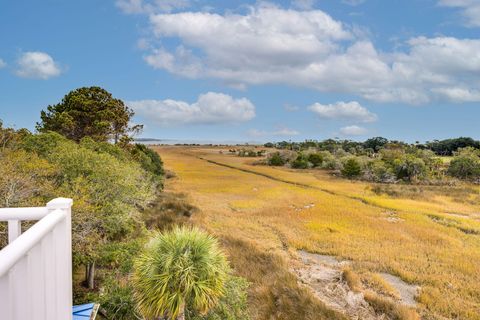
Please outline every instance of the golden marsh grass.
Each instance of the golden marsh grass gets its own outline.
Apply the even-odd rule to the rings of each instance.
[[[275,301],[284,301],[289,289],[294,291],[298,308],[309,307],[327,312],[289,276],[289,270],[299,249],[335,256],[352,261],[352,271],[361,275],[387,272],[398,276],[405,281],[421,287],[418,302],[418,312],[425,319],[480,319],[480,189],[476,186],[458,186],[450,192],[443,187],[426,187],[420,196],[412,196],[406,191],[399,190],[398,195],[380,194],[374,192],[371,184],[340,179],[318,170],[302,171],[254,165],[252,159],[242,158],[220,152],[217,148],[181,147],[157,147],[167,169],[175,172],[177,177],[167,182],[167,191],[186,194],[191,202],[201,210],[192,216],[192,221],[218,236],[224,243],[236,272],[246,277],[253,283],[250,295],[254,319],[293,319],[292,314],[303,319],[329,319],[342,318],[337,314],[325,314],[319,317],[296,313],[291,306],[280,307]],[[374,278],[371,284],[395,295],[393,289]],[[270,260],[273,275],[258,266]],[[277,279],[283,279],[290,285],[279,288]],[[205,160],[218,162],[241,170],[219,165]],[[280,310],[276,316],[268,316],[269,312],[274,312]],[[470,190],[461,193],[462,188]]]

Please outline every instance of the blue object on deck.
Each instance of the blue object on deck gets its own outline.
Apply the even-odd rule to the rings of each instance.
[[[94,303],[88,303],[90,304],[85,304],[81,305],[73,306],[72,310],[73,312],[73,320],[86,320],[91,319],[92,315],[94,311],[95,305]]]

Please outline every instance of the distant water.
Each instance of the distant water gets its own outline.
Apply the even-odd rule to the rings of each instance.
[[[238,145],[236,144],[243,145],[247,144],[254,145],[259,145],[264,143],[256,141],[224,141],[202,140],[187,140],[165,139],[139,139],[134,142],[149,145],[167,145],[188,144],[192,144],[207,145],[211,144],[216,145]]]

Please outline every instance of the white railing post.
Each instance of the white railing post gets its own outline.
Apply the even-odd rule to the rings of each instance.
[[[65,219],[58,228],[55,229],[53,233],[56,259],[55,260],[56,264],[55,268],[57,273],[56,292],[56,301],[55,301],[57,308],[56,313],[59,319],[63,319],[68,320],[72,319],[72,307],[73,303],[72,298],[72,257],[71,248],[72,244],[71,237],[71,208],[73,203],[72,199],[62,198],[56,198],[47,203],[47,207],[50,212],[60,209],[66,213]]]
[[[21,221],[19,220],[8,220],[8,243],[11,243],[21,235]]]

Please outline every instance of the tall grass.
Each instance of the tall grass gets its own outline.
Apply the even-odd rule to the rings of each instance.
[[[353,183],[327,175],[319,171],[299,171],[251,165],[251,160],[219,153],[217,149],[163,147],[160,151],[167,168],[176,172],[178,178],[166,185],[170,192],[184,192],[200,211],[192,216],[191,220],[219,236],[223,241],[238,273],[252,281],[250,299],[256,319],[304,319],[285,300],[294,291],[293,300],[307,310],[318,303],[299,287],[293,290],[296,279],[290,273],[298,249],[338,256],[353,261],[353,270],[360,275],[364,273],[388,272],[422,288],[417,299],[419,312],[427,319],[442,317],[457,319],[480,319],[480,276],[478,265],[480,258],[480,235],[466,231],[479,229],[480,202],[471,201],[480,196],[479,186],[465,186],[469,191],[448,192],[442,189],[438,192],[432,187],[425,191],[428,196],[408,199],[404,193],[395,195],[377,194],[371,190],[371,185],[363,182]],[[241,171],[202,160],[198,156],[244,169]],[[282,310],[277,317],[266,318],[268,313]],[[432,219],[432,215],[444,218],[448,223],[440,219]],[[247,171],[261,171],[262,175],[253,174]],[[287,180],[293,183],[286,183],[279,180]]]

